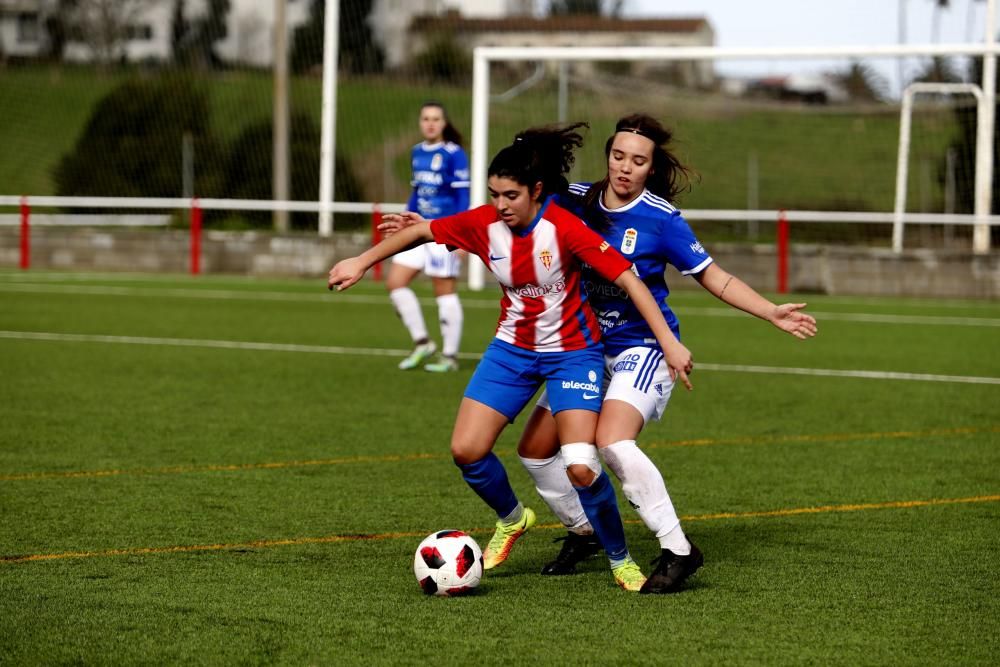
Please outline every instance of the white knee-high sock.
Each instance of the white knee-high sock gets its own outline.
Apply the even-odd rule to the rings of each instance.
[[[562,462],[561,455],[545,459],[532,459],[519,457],[526,470],[534,480],[537,492],[567,529],[575,533],[588,534],[593,532],[588,521],[578,495],[567,475],[565,467]]]
[[[679,555],[690,554],[690,545],[680,526],[680,522],[666,488],[662,475],[653,463],[637,445],[634,440],[621,440],[600,450],[607,466],[621,481],[624,494],[649,529],[654,532],[662,548],[668,549]]]
[[[436,298],[438,309],[442,342],[442,352],[444,356],[454,357],[458,353],[463,327],[463,309],[458,294],[453,293],[439,296]]]
[[[421,308],[415,293],[408,287],[402,287],[390,291],[389,296],[399,316],[409,332],[413,341],[415,342],[427,339],[428,335]]]

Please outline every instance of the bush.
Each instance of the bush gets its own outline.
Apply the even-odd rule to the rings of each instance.
[[[270,119],[250,125],[238,136],[229,152],[225,174],[223,193],[226,198],[271,199],[273,190],[273,127]],[[290,195],[293,200],[317,201],[319,192],[320,144],[320,129],[310,116],[294,113],[290,120]],[[335,179],[334,200],[339,201],[361,201],[362,192],[349,161],[338,153],[335,162]],[[292,228],[311,229],[316,227],[316,213],[296,213],[291,216]],[[271,226],[272,216],[270,212],[247,214],[248,219],[256,226],[265,227]]]
[[[460,46],[452,35],[444,34],[437,37],[429,44],[428,48],[415,58],[413,64],[413,70],[418,73],[428,75],[432,80],[446,83],[459,84],[467,83],[471,79],[472,65],[471,59],[467,51]]]
[[[120,85],[99,101],[74,149],[60,160],[53,173],[57,194],[63,196],[86,195],[131,197],[183,197],[182,148],[184,134],[190,133],[193,138],[195,155],[199,157],[195,189],[200,196],[214,196],[218,189],[218,172],[212,168],[219,147],[210,132],[208,94],[187,77],[180,75],[170,75],[153,80],[133,80]]]

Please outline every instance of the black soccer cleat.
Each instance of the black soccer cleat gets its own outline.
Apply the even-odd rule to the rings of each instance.
[[[657,565],[640,590],[641,594],[664,594],[678,591],[686,579],[695,573],[702,565],[704,561],[702,552],[692,542],[690,555],[678,555],[667,549],[662,549],[661,555],[652,562]]]
[[[569,532],[564,536],[553,541],[564,541],[561,549],[555,560],[544,565],[541,572],[542,575],[568,575],[576,573],[576,565],[584,560],[597,553],[603,548],[596,534],[585,535]]]

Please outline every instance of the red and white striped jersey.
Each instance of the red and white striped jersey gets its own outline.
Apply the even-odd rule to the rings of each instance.
[[[582,265],[587,264],[611,282],[632,265],[577,217],[547,199],[534,221],[523,230],[513,230],[500,219],[495,207],[488,205],[432,221],[431,228],[435,242],[464,249],[478,256],[496,276],[504,292],[496,337],[521,348],[543,352],[578,350],[596,344],[600,339],[600,328],[580,281]]]

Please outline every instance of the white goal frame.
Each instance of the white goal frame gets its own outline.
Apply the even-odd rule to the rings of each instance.
[[[976,152],[976,188],[973,245],[974,253],[985,253],[989,251],[992,170],[996,91],[996,57],[1000,52],[995,37],[997,0],[987,0],[985,37],[982,44],[934,44],[832,47],[822,48],[731,48],[709,47],[476,47],[473,51],[473,81],[470,202],[477,205],[486,201],[490,82],[490,66],[492,62],[539,61],[560,63],[576,61],[676,61],[736,59],[806,59],[902,57],[911,56],[964,56],[983,57],[984,61]],[[483,288],[485,267],[481,262],[469,257],[469,287],[477,290]],[[686,215],[693,218],[694,211],[687,211]]]

